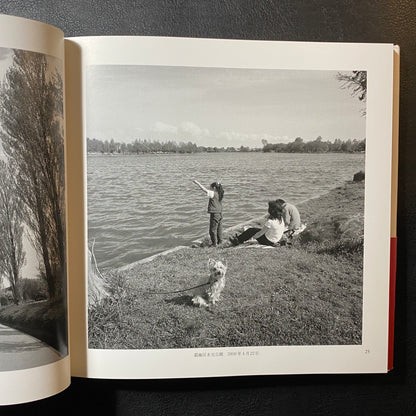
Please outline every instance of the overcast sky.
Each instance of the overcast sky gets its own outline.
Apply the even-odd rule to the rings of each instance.
[[[7,69],[12,62],[12,50],[7,48],[4,48],[0,47],[0,79],[3,80],[3,78],[7,70]]]
[[[109,66],[89,66],[87,81],[87,136],[91,138],[129,142],[135,139],[190,141],[199,145],[225,147],[238,146],[262,147],[261,140],[265,139],[272,143],[293,141],[298,135],[308,142],[321,135],[324,140],[365,138],[365,118],[361,116],[362,103],[350,95],[349,91],[341,89],[335,71],[302,71],[146,66]]]

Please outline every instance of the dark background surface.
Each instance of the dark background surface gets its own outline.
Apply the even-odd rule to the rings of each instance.
[[[385,375],[329,375],[245,377],[218,379],[149,381],[122,381],[73,379],[70,387],[56,396],[33,403],[0,408],[0,415],[82,414],[121,415],[245,415],[416,415],[416,304],[415,300],[416,200],[416,2],[412,0],[392,1],[328,0],[238,1],[234,0],[168,1],[109,1],[52,1],[0,0],[0,13],[14,15],[42,21],[61,28],[67,36],[102,35],[144,35],[299,41],[380,42],[395,43],[401,46],[400,128],[399,171],[397,293],[394,370]]]

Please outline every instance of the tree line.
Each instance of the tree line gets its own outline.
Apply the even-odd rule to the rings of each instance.
[[[61,76],[56,69],[51,67],[45,55],[21,50],[13,50],[13,60],[0,87],[0,144],[4,155],[0,163],[0,277],[5,277],[10,284],[14,302],[19,303],[22,298],[20,283],[22,279],[22,269],[25,263],[24,234],[35,249],[38,257],[38,274],[46,283],[48,295],[52,299],[60,296],[65,288],[66,270],[65,239],[64,180],[63,105],[63,84]]]
[[[191,142],[182,142],[178,143],[174,141],[163,142],[156,140],[137,139],[130,143],[115,142],[114,139],[108,140],[91,139],[87,137],[87,153],[111,153],[130,154],[153,153],[178,153],[183,154],[188,153],[211,152],[238,152],[261,151],[261,149],[252,149],[245,146],[241,146],[237,148],[233,147],[215,147],[199,146]]]
[[[316,140],[304,142],[302,138],[298,137],[292,142],[288,143],[278,143],[274,144],[263,141],[263,152],[299,153],[342,153],[340,152],[348,153],[365,152],[365,139],[361,140],[353,139],[343,141],[339,139],[335,139],[334,142],[328,141],[324,141],[320,135]]]
[[[114,139],[102,141],[102,140],[87,138],[87,152],[90,153],[130,154],[153,153],[178,153],[182,154],[187,153],[214,152],[269,152],[296,153],[316,153],[339,152],[353,153],[365,151],[365,139],[361,140],[354,139],[342,141],[336,138],[334,142],[328,141],[324,141],[320,136],[312,141],[304,142],[302,138],[298,137],[292,142],[286,143],[269,143],[265,140],[262,140],[262,147],[252,148],[246,146],[234,147],[214,147],[198,146],[194,143],[188,142],[177,143],[173,141],[166,142],[143,140],[136,140],[131,143],[125,143],[115,142]]]

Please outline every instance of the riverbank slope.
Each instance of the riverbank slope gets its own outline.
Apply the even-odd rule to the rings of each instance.
[[[108,273],[105,278],[112,294],[89,310],[89,339],[91,348],[124,349],[211,347],[279,345],[343,345],[361,343],[362,308],[362,277],[364,182],[348,182],[329,193],[299,205],[302,218],[307,224],[307,228],[296,240],[292,247],[265,248],[258,245],[211,247],[190,247],[155,257],[152,261],[139,263],[127,270]],[[209,258],[220,260],[227,264],[226,283],[220,302],[208,310],[195,307],[191,303],[192,291],[185,291],[208,278],[207,262]]]

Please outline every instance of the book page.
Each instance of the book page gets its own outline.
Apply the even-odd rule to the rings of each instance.
[[[71,340],[81,352],[72,358],[72,375],[102,378],[167,378],[273,374],[374,373],[387,372],[392,168],[393,45],[245,41],[167,38],[109,37],[68,39],[67,46],[77,57],[74,77],[82,80],[82,94],[78,94],[73,108],[77,115],[76,147],[83,150],[83,185],[78,174],[77,199],[79,233],[83,233],[83,255],[80,240],[74,241],[83,264],[82,279],[71,279],[71,298],[87,309],[76,308],[77,328],[71,327]]]
[[[63,33],[55,28],[38,22],[7,16],[0,16],[0,268],[0,404],[12,404],[38,400],[60,392],[70,384],[70,368],[68,352],[66,258],[65,169],[64,134],[64,47]]]

